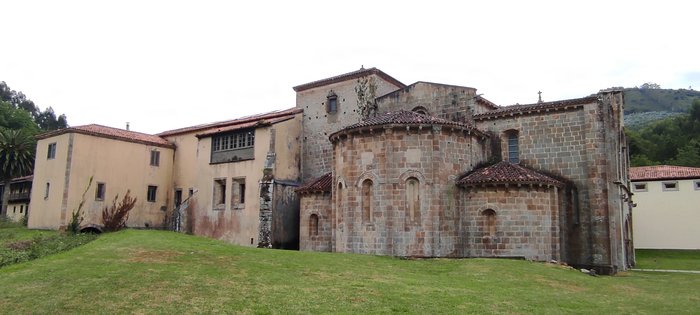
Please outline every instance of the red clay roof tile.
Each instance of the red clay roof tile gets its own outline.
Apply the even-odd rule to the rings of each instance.
[[[598,100],[597,96],[590,96],[588,97],[557,101],[531,104],[519,105],[503,106],[496,110],[474,115],[474,119],[479,120],[508,116],[524,114],[535,112],[555,110],[565,109],[572,106],[576,106],[596,102]]]
[[[298,188],[294,189],[298,193],[307,193],[328,192],[332,192],[332,173],[329,172],[319,177],[313,179]]]
[[[560,186],[563,184],[561,181],[522,166],[505,161],[502,161],[496,164],[475,170],[458,180],[457,184],[461,186],[476,186],[484,184],[542,184]]]
[[[700,168],[666,165],[660,165],[656,166],[631,167],[629,171],[631,181],[660,180],[669,179],[687,179],[700,178]]]
[[[104,126],[96,124],[90,124],[88,125],[78,126],[66,128],[41,134],[37,136],[37,139],[43,139],[67,133],[76,133],[130,142],[157,146],[171,148],[175,146],[163,138],[156,135],[153,135],[116,128]]]
[[[438,125],[453,126],[466,129],[483,136],[483,133],[471,125],[464,123],[447,120],[411,111],[400,110],[400,111],[387,112],[354,124],[348,126],[335,133],[331,134],[330,138],[333,139],[334,136],[352,130],[375,126],[392,125]]]
[[[287,109],[249,116],[223,121],[198,125],[176,129],[162,132],[158,134],[158,136],[165,137],[211,129],[216,128],[222,128],[220,129],[231,127],[230,131],[237,129],[237,126],[252,122],[255,123],[262,120],[268,120],[281,117],[292,117],[296,114],[300,113],[304,110],[295,107]]]

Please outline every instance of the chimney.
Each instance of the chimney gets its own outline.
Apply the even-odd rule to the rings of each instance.
[[[130,130],[130,126],[129,122],[126,122],[126,130],[129,131]]]

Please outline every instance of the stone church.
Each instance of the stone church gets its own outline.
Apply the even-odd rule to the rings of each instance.
[[[295,86],[296,108],[169,130],[154,135],[95,124],[76,126],[38,136],[28,227],[42,229],[66,229],[76,209],[83,209],[82,230],[102,230],[102,209],[129,191],[138,201],[127,222],[128,227],[170,229],[214,238],[244,246],[359,253],[411,257],[505,257],[544,261],[556,260],[610,274],[633,264],[628,163],[622,121],[624,101],[622,91],[604,91],[583,98],[500,107],[478,94],[475,88],[425,82],[406,85],[375,67]]]
[[[623,130],[623,92],[610,89],[582,98],[508,106],[495,105],[469,87],[423,82],[406,85],[376,68],[364,69],[296,86],[297,108],[303,110],[301,134],[301,174],[304,184],[296,190],[300,200],[300,250],[344,252],[413,257],[504,257],[543,261],[557,260],[610,275],[635,263],[631,235],[631,202],[628,187],[628,155]]]

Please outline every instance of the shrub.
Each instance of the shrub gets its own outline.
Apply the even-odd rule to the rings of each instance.
[[[137,198],[131,197],[129,189],[119,203],[117,203],[119,195],[115,196],[111,207],[105,207],[102,213],[102,218],[103,228],[105,232],[117,231],[126,227],[126,222],[129,216],[129,213],[135,205]]]

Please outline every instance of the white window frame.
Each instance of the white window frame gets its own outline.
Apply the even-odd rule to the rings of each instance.
[[[664,181],[660,184],[662,184],[662,191],[678,191],[679,189],[679,185],[678,181]],[[673,188],[668,188],[667,186],[668,184],[672,184],[676,186]]]
[[[636,192],[647,192],[648,190],[648,183],[646,182],[634,182],[632,183],[633,187],[633,191]],[[637,188],[637,185],[643,185],[643,188]]]

